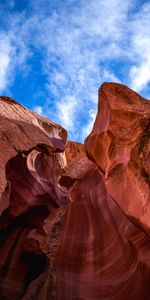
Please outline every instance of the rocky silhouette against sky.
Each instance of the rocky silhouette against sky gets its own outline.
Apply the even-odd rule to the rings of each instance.
[[[113,83],[104,83],[99,90],[98,109],[92,131],[83,144],[67,140],[67,132],[63,127],[27,109],[14,100],[8,97],[0,97],[0,191],[1,195],[0,202],[0,299],[15,300],[45,300],[49,299],[58,300],[149,300],[150,296],[150,155],[150,102],[124,85]]]
[[[0,95],[8,95],[34,111],[57,122],[66,128],[70,139],[83,142],[86,137],[90,132],[97,112],[97,91],[100,85],[105,81],[109,82],[113,81],[125,84],[146,98],[150,99],[150,2],[146,0],[106,0],[62,0],[2,0],[0,4]]]

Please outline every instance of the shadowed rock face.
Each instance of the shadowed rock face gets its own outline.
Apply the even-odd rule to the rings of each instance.
[[[149,214],[150,192],[150,103],[125,86],[113,83],[104,83],[99,91],[98,113],[91,133],[85,141],[85,152],[82,144],[66,141],[66,131],[60,126],[26,109],[10,98],[0,97],[0,112],[1,116],[0,127],[1,136],[0,161],[1,190],[0,209],[0,299],[15,300],[122,300],[150,300],[150,218]]]
[[[44,236],[43,221],[54,211],[61,206],[69,202],[67,193],[61,190],[58,185],[61,169],[66,165],[63,153],[66,136],[66,132],[62,127],[51,122],[31,112],[11,99],[4,97],[0,97],[0,112],[1,118],[0,122],[1,136],[0,140],[1,144],[0,163],[0,173],[1,183],[0,190],[1,194],[0,205],[0,210],[1,214],[0,221],[0,299],[7,299],[16,300],[21,298],[26,291],[29,284],[46,268],[48,259],[41,250],[37,241],[33,238],[37,229],[43,237]]]

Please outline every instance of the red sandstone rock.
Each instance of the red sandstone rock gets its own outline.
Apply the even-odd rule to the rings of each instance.
[[[60,126],[42,117],[35,114],[23,107],[15,101],[9,98],[0,97],[0,113],[1,117],[0,124],[0,130],[1,134],[0,139],[1,144],[0,155],[0,175],[1,183],[0,190],[1,194],[0,205],[0,210],[1,214],[0,225],[0,299],[6,299],[17,300],[23,295],[29,283],[41,273],[46,263],[46,257],[41,252],[37,243],[33,238],[33,233],[38,228],[44,236],[44,230],[42,226],[44,219],[54,210],[58,207],[68,203],[68,197],[66,193],[59,188],[58,181],[62,167],[64,167],[65,161],[62,153],[66,138],[66,131]]]
[[[85,147],[87,154],[97,165],[105,175],[106,185],[108,191],[127,216],[138,226],[150,234],[150,149],[150,105],[149,101],[144,99],[136,93],[128,88],[122,85],[111,83],[102,85],[99,91],[99,100],[98,113],[91,133],[85,143]]]
[[[30,111],[15,101],[7,97],[0,97],[0,141],[1,145],[0,162],[0,193],[4,193],[6,186],[5,166],[7,162],[13,157],[19,153],[23,153],[35,148],[42,150],[46,152],[62,151],[64,149],[64,145],[66,138],[66,131],[60,126]],[[0,203],[0,214],[8,205],[7,196],[3,197]],[[9,195],[10,188],[8,186],[7,190]]]
[[[77,157],[79,161],[80,157],[82,159],[84,157],[85,157],[84,145],[80,143],[76,142],[68,141],[67,142],[65,146],[65,151],[67,163],[67,165],[71,164],[73,161],[77,161]]]
[[[150,103],[128,88],[118,84],[110,83],[102,85],[99,92],[99,104],[97,116],[91,133],[85,142],[86,155],[82,144],[71,142],[65,144],[66,134],[63,128],[31,112],[9,98],[2,98],[0,105],[0,113],[4,115],[1,140],[5,142],[5,152],[0,153],[0,166],[2,186],[0,230],[0,299],[15,300],[102,300],[150,300],[150,242],[149,231],[150,227],[149,218],[150,188]]]

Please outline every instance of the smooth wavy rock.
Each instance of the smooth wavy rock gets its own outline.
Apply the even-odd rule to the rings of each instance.
[[[65,130],[60,126],[44,118],[33,113],[12,99],[5,97],[0,97],[0,140],[1,144],[0,153],[0,180],[1,184],[0,189],[1,194],[0,203],[1,218],[0,219],[0,299],[18,300],[22,297],[31,281],[40,275],[46,266],[46,258],[39,247],[37,241],[33,237],[37,229],[45,236],[45,233],[42,225],[45,219],[54,211],[59,207],[68,203],[68,195],[60,189],[58,182],[61,173],[61,169],[65,167],[66,161],[63,152],[67,135]]]
[[[150,234],[150,102],[144,99],[139,95],[125,86],[119,84],[109,83],[104,83],[99,91],[98,113],[91,133],[86,140],[85,145],[86,152],[89,158],[96,163],[98,167],[105,176],[107,190],[126,215],[138,226],[143,230]]]
[[[64,227],[60,245],[55,259],[56,277],[56,295],[55,299],[69,300],[74,299],[81,299],[85,300],[100,299],[116,300],[127,299],[150,299],[150,290],[149,286],[150,274],[150,240],[128,220],[124,213],[114,201],[107,191],[104,177],[96,167],[90,163],[86,170],[79,179],[77,179],[70,191],[72,203],[69,205],[64,218]]]
[[[2,148],[0,170],[3,181],[1,201],[0,234],[0,300],[7,300],[114,300],[150,300],[150,238],[149,233],[150,173],[150,106],[149,102],[125,86],[113,83],[104,83],[99,91],[98,113],[91,133],[85,142],[85,146],[79,143],[66,141],[66,131],[60,126],[31,112],[9,98],[2,98],[0,102],[0,112],[7,113],[7,126],[2,127],[2,138],[5,142],[5,153]]]
[[[39,148],[46,152],[63,151],[66,138],[67,135],[65,130],[60,126],[30,111],[12,99],[7,97],[0,97],[0,141],[1,145],[0,158],[0,192],[1,196],[0,205],[0,214],[8,205],[8,201],[10,189],[9,184],[6,179],[5,172],[5,167],[8,161],[19,153],[22,153],[30,150],[36,147],[37,149]],[[3,197],[3,192],[6,194]]]

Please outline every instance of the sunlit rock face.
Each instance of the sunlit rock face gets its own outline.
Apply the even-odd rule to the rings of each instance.
[[[107,83],[100,88],[99,93],[98,113],[91,133],[85,143],[85,147],[88,157],[93,161],[94,161],[105,177],[106,188],[114,200],[135,225],[139,226],[139,227],[150,235],[150,177],[150,102],[128,88],[119,84]]]
[[[0,205],[0,300],[7,300],[114,300],[150,300],[150,218],[149,214],[150,196],[150,103],[128,88],[122,85],[113,83],[104,83],[99,90],[98,113],[91,133],[87,138],[84,145],[66,140],[66,131],[60,126],[30,111],[8,97],[0,97],[0,140],[1,144],[0,153],[0,175],[1,181],[0,190],[1,194]]]

